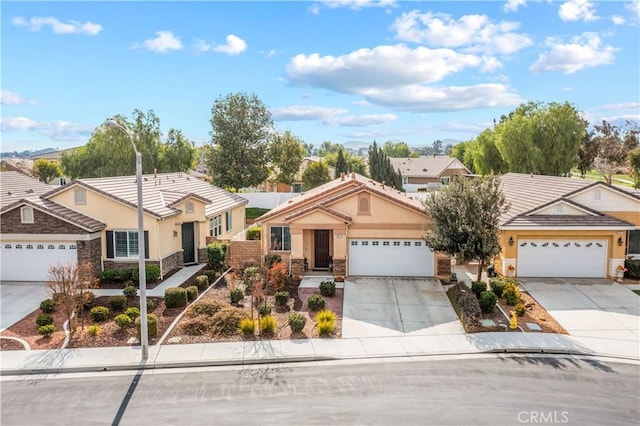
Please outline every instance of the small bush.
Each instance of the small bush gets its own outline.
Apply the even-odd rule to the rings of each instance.
[[[477,324],[479,320],[481,312],[481,308],[478,300],[472,292],[468,291],[463,293],[458,300],[458,304],[464,319],[470,324]]]
[[[245,318],[249,318],[249,316],[244,310],[230,306],[226,306],[218,311],[211,319],[210,326],[211,324],[211,332],[215,335],[219,335],[230,336],[237,332],[241,320]]]
[[[104,271],[100,272],[99,277],[101,282],[104,283],[109,283],[113,282],[116,276],[116,271],[112,269],[105,269]]]
[[[97,325],[92,325],[87,328],[87,332],[89,335],[94,337],[99,335],[100,333],[100,327]]]
[[[206,316],[202,315],[197,315],[192,317],[188,317],[181,321],[179,327],[180,331],[187,335],[196,336],[200,336],[206,334],[209,328],[209,321]]]
[[[107,301],[108,306],[112,311],[119,312],[123,311],[127,306],[128,302],[127,303],[127,298],[123,295],[118,295],[116,296],[112,296],[108,298],[108,303]]]
[[[138,289],[136,287],[132,286],[125,286],[123,290],[123,295],[128,299],[132,299],[136,297],[138,293]]]
[[[246,234],[246,239],[249,240],[260,240],[261,238],[261,229],[258,227],[252,227],[247,229]]]
[[[216,271],[210,270],[207,270],[203,271],[204,276],[206,276],[208,280],[208,285],[211,284],[215,283],[217,277],[216,276]]]
[[[522,316],[525,314],[526,310],[525,305],[522,303],[517,303],[515,306],[515,311],[517,316]]]
[[[490,281],[490,285],[491,289],[499,299],[502,295],[506,282],[503,278],[492,278]]]
[[[274,334],[277,324],[276,318],[270,315],[266,315],[260,319],[260,328],[261,332],[267,335],[271,335]]]
[[[487,291],[487,283],[483,281],[473,281],[472,284],[471,288],[473,292],[478,299],[480,298],[481,293]]]
[[[238,288],[235,288],[230,290],[230,300],[232,305],[236,305],[241,301],[244,299],[245,295],[242,289]]]
[[[503,291],[502,295],[506,302],[510,306],[515,306],[520,300],[521,295],[519,290],[516,284],[512,283],[508,283],[505,287]]]
[[[196,276],[194,283],[200,293],[204,291],[208,288],[209,284],[209,279],[206,275]]]
[[[157,316],[153,314],[149,314],[147,317],[148,337],[153,338],[157,336],[158,330],[158,320]],[[136,329],[138,335],[140,335],[141,317],[137,317],[135,321]]]
[[[127,315],[132,321],[136,318],[140,316],[140,309],[137,307],[130,307],[125,311],[125,315]]]
[[[155,306],[154,301],[150,299],[147,299],[146,306],[147,304],[147,312],[152,312]]]
[[[315,317],[315,321],[318,323],[326,322],[330,322],[334,323],[336,319],[336,314],[333,312],[329,310],[322,310],[317,313]]]
[[[294,332],[300,332],[304,329],[306,322],[306,318],[304,315],[297,313],[291,313],[288,318],[288,323],[293,333]]]
[[[185,289],[187,297],[187,301],[190,302],[195,300],[198,296],[198,287],[196,286],[190,286]]]
[[[481,309],[482,313],[487,314],[491,313],[494,311],[497,300],[497,296],[492,292],[488,291],[485,291],[480,294],[480,298],[479,302]]]
[[[53,318],[51,315],[43,313],[43,314],[38,315],[36,319],[36,324],[39,326],[43,326],[51,324],[53,324]]]
[[[170,287],[165,290],[165,297],[164,299],[166,308],[177,308],[186,306],[187,302],[187,293],[185,289],[180,287]]]
[[[224,263],[226,255],[228,248],[228,242],[215,242],[210,244],[206,246],[207,254],[208,264],[210,268],[217,272],[223,271],[224,267]]]
[[[321,282],[319,288],[321,295],[325,297],[330,297],[334,296],[336,291],[336,287],[335,282],[330,280],[326,280]]]
[[[159,279],[160,275],[160,267],[154,264],[150,264],[145,266],[145,273],[146,283],[154,283]]]
[[[333,333],[335,328],[335,323],[331,322],[321,322],[323,323],[318,323],[317,326],[319,336],[327,336]]]
[[[253,335],[255,330],[255,321],[249,318],[245,318],[240,321],[239,328],[240,333],[241,333],[246,336]]]
[[[123,282],[132,282],[134,286],[139,287],[139,270],[136,266],[136,268],[131,268],[121,269],[117,271],[117,275],[119,275]],[[160,266],[153,264],[147,264],[145,267],[145,281],[147,284],[154,283],[159,279],[160,275]]]
[[[640,280],[640,259],[626,259],[624,265],[627,270],[624,274],[625,278],[636,280]]]
[[[284,306],[288,303],[290,296],[288,292],[286,291],[281,291],[276,293],[275,294],[275,304],[280,307]]]
[[[109,310],[107,307],[103,306],[97,306],[90,309],[90,317],[93,322],[101,322],[106,320],[109,314]]]
[[[40,304],[40,309],[43,313],[48,314],[54,311],[55,307],[55,304],[52,299],[44,299]]]
[[[266,316],[271,314],[271,313],[272,308],[265,303],[260,303],[257,308],[260,315],[262,316]]]
[[[308,308],[312,311],[319,311],[325,308],[325,300],[323,296],[315,294],[313,294],[308,298],[307,303]]]
[[[131,325],[132,321],[132,320],[128,315],[124,314],[120,314],[116,316],[114,320],[117,325],[122,329],[125,329]]]
[[[279,261],[274,263],[272,267],[268,270],[268,281],[271,286],[273,290],[279,291],[283,289],[285,284],[288,272],[284,263]]]
[[[55,325],[51,324],[46,324],[48,325],[43,325],[38,327],[38,333],[43,336],[46,337],[50,337],[56,330],[56,329]]]
[[[185,316],[191,317],[195,317],[199,315],[212,316],[220,310],[223,306],[223,304],[217,301],[200,301],[190,306],[187,311]]]
[[[116,274],[120,277],[123,282],[132,282],[135,284],[134,285],[138,286],[138,280],[137,275],[138,277],[137,269],[129,268],[123,268],[125,269],[121,269],[117,270]]]
[[[269,253],[264,256],[264,263],[267,269],[271,269],[274,265],[275,264],[281,262],[282,260],[281,256],[278,254],[273,253]]]

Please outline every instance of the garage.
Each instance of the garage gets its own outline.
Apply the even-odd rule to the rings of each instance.
[[[428,248],[423,240],[415,239],[349,239],[349,275],[362,276],[405,276],[428,277],[434,276],[435,253]]]
[[[3,243],[1,250],[1,260],[0,281],[47,281],[50,265],[54,264],[76,262],[77,260],[77,251],[75,243],[53,242],[14,242],[10,243]]]
[[[601,278],[606,277],[607,247],[607,240],[520,240],[518,244],[517,267],[517,273],[519,277],[568,277]]]

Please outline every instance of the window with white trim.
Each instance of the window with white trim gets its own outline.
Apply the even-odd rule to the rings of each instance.
[[[441,178],[441,184],[446,186],[450,184],[450,177],[446,176],[442,177]]]
[[[291,237],[290,230],[289,226],[270,226],[270,250],[275,251],[291,251]]]
[[[402,179],[402,184],[405,185],[409,183],[408,178],[408,177],[403,176]]]
[[[636,257],[640,257],[640,229],[635,230],[630,230],[628,234],[627,254]]]
[[[116,258],[127,258],[138,257],[139,255],[138,231],[113,231],[114,245],[114,253]]]
[[[83,188],[76,188],[74,191],[74,204],[77,205],[82,205],[86,204],[86,190]]]
[[[214,237],[218,237],[222,235],[222,215],[218,215],[209,220],[209,235]]]
[[[227,211],[226,213],[225,211],[225,228],[226,232],[230,232],[231,231],[233,226],[232,223],[232,213],[231,211]]]
[[[21,223],[26,224],[33,224],[34,222],[34,213],[33,208],[28,206],[25,206],[21,208]]]

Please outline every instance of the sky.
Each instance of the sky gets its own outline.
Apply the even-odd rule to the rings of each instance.
[[[210,140],[211,107],[216,99],[234,92],[255,93],[270,110],[276,130],[288,130],[308,143],[361,141],[365,146],[374,141],[403,141],[411,145],[429,145],[436,139],[469,140],[523,102],[571,102],[590,122],[640,120],[640,1],[541,0],[463,1],[329,0],[325,1],[193,2],[1,1],[1,151],[35,150],[50,147],[61,149],[84,145],[98,125],[117,113],[131,117],[133,109],[154,110],[164,132],[176,127],[198,146]]]

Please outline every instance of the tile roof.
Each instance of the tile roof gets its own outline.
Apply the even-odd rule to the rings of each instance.
[[[409,177],[409,176],[416,177],[431,177],[433,178],[440,177],[443,172],[450,168],[466,168],[457,158],[446,156],[438,156],[434,157],[424,156],[416,158],[389,158],[394,169],[399,169],[402,176]],[[470,173],[468,168],[466,173]]]
[[[627,227],[633,225],[629,223],[613,217],[601,214],[596,216],[562,215],[540,215],[520,216],[513,219],[508,225],[510,227],[539,227],[543,226],[548,227],[582,227],[586,226],[603,227]]]
[[[107,226],[103,223],[90,217],[49,200],[36,196],[26,197],[2,208],[2,213],[6,212],[23,205],[29,205],[39,210],[45,211],[48,214],[73,224],[90,232],[96,232]]]
[[[206,203],[205,214],[209,217],[238,206],[247,204],[248,200],[192,176],[187,173],[164,173],[166,174],[148,175],[143,175],[143,206],[145,211],[159,218],[171,216],[180,212],[174,205],[182,200],[193,197]],[[80,185],[96,191],[133,207],[137,207],[137,188],[135,175],[116,177],[81,179],[71,182],[64,188],[45,194],[45,199],[73,185]]]
[[[48,192],[52,190],[52,186],[48,185],[37,180],[22,173],[14,171],[6,171],[0,173],[0,208],[2,208],[24,198],[30,197],[34,195],[37,196]]]

